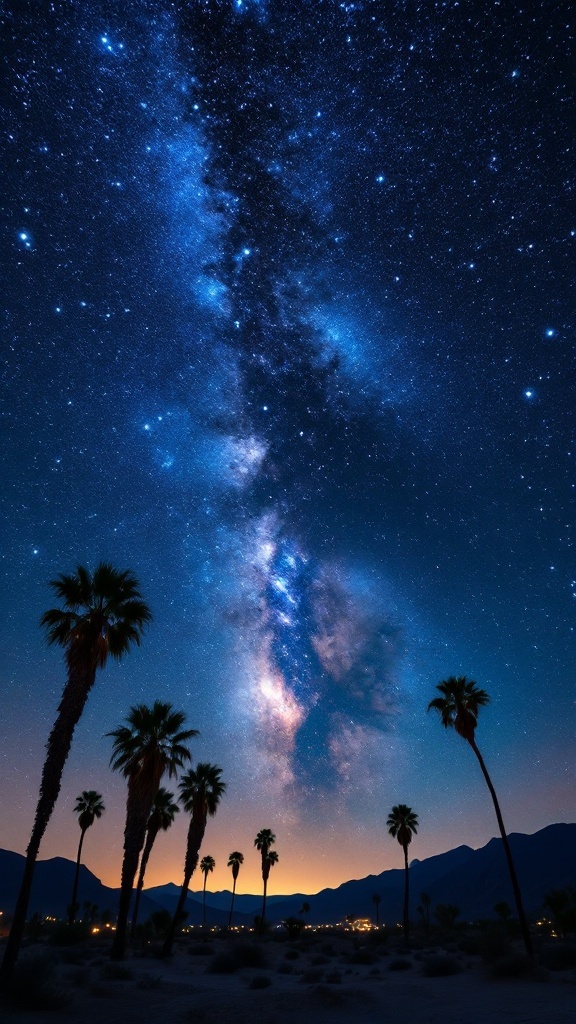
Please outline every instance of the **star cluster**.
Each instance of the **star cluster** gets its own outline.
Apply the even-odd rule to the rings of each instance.
[[[105,558],[136,571],[156,618],[142,651],[99,682],[78,734],[64,789],[110,787],[102,738],[137,700],[171,699],[202,732],[202,757],[222,764],[239,820],[282,830],[295,867],[279,888],[303,887],[302,838],[365,831],[360,869],[348,844],[318,868],[312,887],[381,868],[383,824],[387,806],[406,799],[420,813],[429,853],[461,841],[481,844],[492,834],[492,822],[465,793],[479,784],[472,766],[423,714],[436,682],[447,675],[468,673],[494,696],[485,723],[487,752],[503,780],[512,827],[529,831],[570,814],[571,673],[574,655],[574,455],[573,184],[568,13],[531,7],[529,14],[495,4],[479,16],[459,3],[402,4],[213,0],[72,4],[62,0],[41,11],[35,3],[9,5],[3,17],[10,77],[2,130],[7,158],[2,204],[5,229],[5,520],[6,734],[2,744],[4,785],[18,787],[22,803],[4,844],[24,848],[47,723],[52,718],[64,671],[35,629],[53,574]],[[214,839],[223,862],[236,820],[222,811]],[[14,741],[24,707],[27,766]],[[463,785],[445,781],[447,762]],[[48,685],[36,693],[39,664]]]

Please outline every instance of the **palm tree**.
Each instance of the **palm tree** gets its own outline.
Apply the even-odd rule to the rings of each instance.
[[[381,895],[378,893],[374,893],[372,896],[372,902],[374,903],[376,910],[376,925],[379,929],[379,908],[381,901]]]
[[[144,844],[148,821],[162,776],[167,772],[169,777],[174,777],[177,771],[190,756],[187,742],[198,734],[197,730],[183,730],[185,714],[174,711],[171,704],[156,701],[153,706],[139,705],[132,707],[126,718],[128,724],[106,734],[115,738],[110,762],[113,769],[121,771],[128,781],[128,789],[120,897],[117,925],[111,954],[113,959],[124,959],[130,901],[140,853]]]
[[[492,799],[504,848],[525,947],[528,956],[533,956],[532,943],[527,920],[523,906],[520,889],[511,852],[496,793],[482,756],[475,742],[475,733],[480,709],[490,703],[490,696],[486,691],[478,687],[475,681],[462,677],[449,677],[435,688],[442,694],[429,703],[428,710],[433,709],[439,713],[442,723],[446,728],[453,727],[459,735],[469,743],[478,760]]]
[[[387,819],[387,826],[390,835],[398,840],[404,852],[405,872],[404,906],[403,911],[403,926],[406,945],[409,946],[409,880],[408,847],[411,842],[413,834],[417,834],[418,824],[418,815],[407,805],[400,804],[393,807]]]
[[[129,570],[117,570],[107,563],[100,563],[92,575],[81,565],[73,576],[62,575],[49,583],[64,607],[50,609],[41,616],[41,626],[46,629],[48,644],[57,644],[65,649],[67,679],[58,709],[56,720],[49,735],[33,829],[27,851],[23,877],[2,965],[2,976],[9,977],[12,973],[22,940],[35,866],[41,842],[59,794],[63,769],[71,746],[74,730],[95,680],[97,668],[104,668],[109,656],[119,660],[128,652],[133,644],[139,645],[144,626],[151,620],[151,611],[141,598],[137,578]]]
[[[195,769],[190,769],[182,778],[179,784],[180,800],[184,808],[191,816],[188,831],[184,870],[184,879],[177,907],[166,935],[163,950],[163,955],[171,955],[177,927],[181,920],[188,892],[190,881],[198,863],[199,853],[204,836],[208,816],[214,816],[227,785],[221,780],[222,769],[212,764],[199,762]]]
[[[178,805],[174,800],[174,794],[167,791],[164,787],[160,787],[157,792],[147,825],[144,847],[142,854],[136,891],[134,910],[132,915],[131,934],[135,934],[138,916],[139,906],[148,861],[159,830],[167,831],[174,822],[175,815],[180,809]]]
[[[242,853],[238,851],[233,851],[229,856],[227,866],[232,868],[233,883],[232,898],[229,916],[228,928],[231,929],[234,905],[236,886],[236,884],[240,868],[244,860],[244,857]]]
[[[259,932],[261,935],[265,927],[265,921],[267,890],[267,885],[271,867],[278,862],[278,855],[276,851],[271,850],[272,845],[276,842],[276,837],[270,829],[262,829],[258,833],[254,841],[254,846],[261,852],[263,887],[263,898],[262,913],[260,917]]]
[[[203,857],[200,863],[200,867],[201,871],[204,876],[203,893],[203,911],[202,928],[205,929],[205,920],[206,900],[205,902],[206,893],[207,877],[209,873],[213,872],[216,863],[213,857],[209,855]]]
[[[97,791],[83,791],[77,798],[74,812],[79,815],[78,822],[81,832],[78,849],[71,903],[68,918],[69,924],[73,924],[78,907],[77,898],[82,849],[85,834],[88,828],[92,826],[96,818],[100,819],[105,809],[102,796]]]

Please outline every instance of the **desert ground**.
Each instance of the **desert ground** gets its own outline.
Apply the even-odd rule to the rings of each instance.
[[[364,945],[359,937],[314,935],[295,941],[246,937],[233,940],[214,938],[180,941],[171,960],[158,959],[153,949],[136,951],[120,964],[111,962],[104,945],[50,950],[35,946],[22,951],[20,964],[30,964],[29,985],[31,990],[52,957],[52,972],[47,986],[54,994],[53,1007],[41,1010],[3,1003],[0,1009],[0,1024],[38,1024],[49,1020],[72,1024],[250,1024],[259,1018],[270,1024],[307,1024],[400,1021],[404,1024],[557,1024],[572,1024],[576,1018],[576,976],[575,969],[549,970],[539,965],[529,976],[497,977],[481,956],[432,946],[408,953],[381,945]],[[442,963],[457,972],[442,975]]]

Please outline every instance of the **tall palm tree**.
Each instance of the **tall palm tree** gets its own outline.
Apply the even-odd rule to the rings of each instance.
[[[213,872],[216,863],[213,857],[209,855],[203,857],[200,863],[200,867],[201,871],[204,876],[203,891],[203,911],[202,928],[205,929],[206,893],[207,877],[209,873]]]
[[[182,778],[179,784],[180,800],[185,810],[191,815],[187,838],[187,845],[184,869],[184,878],[177,907],[166,935],[163,950],[163,955],[170,955],[178,926],[181,921],[191,879],[198,862],[199,853],[204,836],[208,816],[214,816],[227,785],[221,779],[222,769],[213,764],[199,762],[195,769],[190,769]]]
[[[83,791],[77,798],[74,812],[79,815],[78,822],[81,832],[78,848],[76,866],[72,894],[72,898],[68,916],[69,925],[74,922],[78,907],[77,898],[82,849],[85,834],[88,828],[92,826],[95,819],[100,819],[105,809],[102,795],[95,791]]]
[[[525,947],[528,956],[532,956],[533,951],[531,938],[514,864],[496,793],[482,756],[475,741],[475,734],[480,709],[490,703],[490,696],[486,691],[478,687],[475,681],[462,677],[450,677],[436,686],[441,695],[429,703],[428,710],[433,709],[439,713],[443,725],[447,728],[453,727],[459,735],[469,743],[477,758],[492,799],[503,844]]]
[[[244,861],[244,857],[242,853],[238,851],[233,851],[229,856],[227,866],[232,868],[233,884],[232,897],[228,924],[228,928],[231,928],[232,923],[236,886],[237,879],[239,874],[240,867]]]
[[[270,848],[276,841],[276,837],[270,829],[262,829],[258,833],[254,841],[254,846],[261,852],[263,887],[263,901],[262,910],[259,927],[259,932],[261,935],[265,927],[266,900],[267,898],[267,885],[271,867],[278,862],[278,853]]]
[[[97,668],[104,668],[109,656],[119,660],[128,652],[133,644],[139,645],[144,627],[151,619],[151,612],[141,597],[137,578],[129,570],[117,570],[107,563],[100,563],[92,575],[81,565],[73,575],[62,575],[49,583],[64,607],[48,609],[41,618],[41,626],[46,629],[48,644],[57,644],[65,649],[67,677],[55,721],[48,739],[34,823],[27,851],[23,877],[2,965],[2,977],[10,977],[22,942],[35,865],[41,842],[59,794],[63,769],[71,746],[74,730],[95,680]]]
[[[144,882],[145,873],[150,855],[157,836],[160,830],[167,831],[174,822],[175,815],[180,809],[174,798],[174,794],[168,791],[163,787],[159,787],[148,820],[145,841],[140,866],[135,898],[134,910],[132,915],[131,934],[134,935],[137,923],[140,900]]]
[[[405,876],[403,919],[403,928],[406,945],[409,945],[409,880],[408,847],[412,840],[412,836],[417,833],[418,825],[418,815],[407,805],[400,804],[393,807],[387,819],[388,832],[393,838],[397,838],[404,852]]]
[[[169,777],[174,777],[177,771],[191,756],[187,744],[190,739],[198,735],[198,730],[184,730],[185,714],[174,711],[171,704],[156,701],[153,706],[139,705],[132,707],[126,718],[128,724],[106,734],[114,738],[113,751],[110,762],[113,769],[121,771],[128,781],[128,790],[118,920],[111,954],[113,959],[124,959],[130,901],[140,853],[143,848],[148,821],[162,776],[167,772]]]

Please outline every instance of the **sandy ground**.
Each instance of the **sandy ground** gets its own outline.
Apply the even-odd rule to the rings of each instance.
[[[411,968],[399,972],[388,967],[398,954],[376,950],[374,964],[350,964],[351,941],[338,939],[310,944],[266,941],[263,945],[266,967],[245,967],[231,974],[210,973],[207,969],[216,954],[230,949],[230,945],[218,940],[211,942],[212,952],[190,955],[190,944],[178,946],[171,961],[132,955],[121,965],[111,965],[103,950],[57,952],[76,963],[60,963],[55,970],[55,984],[70,994],[70,1005],[45,1013],[0,1006],[0,1024],[36,1024],[53,1021],[64,1024],[218,1024],[254,1024],[255,1018],[271,1024],[342,1024],[391,1021],[412,1024],[573,1024],[576,1020],[576,972],[539,972],[537,979],[494,979],[477,956],[450,954],[460,960],[463,972],[444,977],[425,977],[421,970],[426,951],[401,957],[411,962]]]

